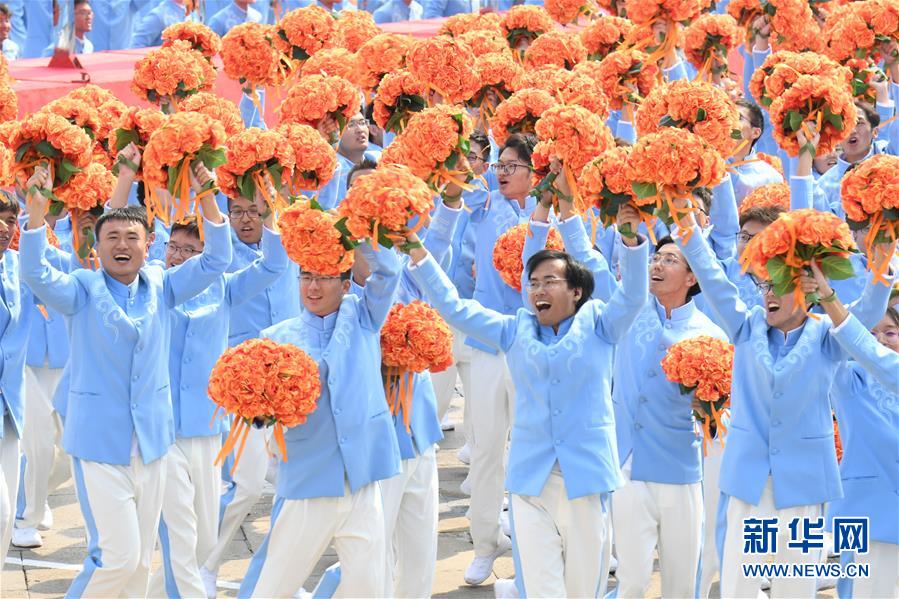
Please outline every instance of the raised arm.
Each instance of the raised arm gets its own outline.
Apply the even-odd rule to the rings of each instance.
[[[627,244],[628,238],[622,238],[625,243],[621,250],[621,265],[622,281],[603,310],[596,329],[596,333],[611,343],[616,343],[623,338],[647,302],[649,279],[648,270],[649,244],[645,238],[639,240],[639,245]]]
[[[619,283],[611,271],[607,260],[601,253],[592,247],[583,220],[577,216],[573,216],[559,223],[558,229],[563,239],[566,250],[571,256],[586,266],[593,273],[594,285],[593,298],[608,302],[619,287]]]
[[[736,237],[740,231],[738,210],[731,177],[728,173],[719,184],[712,189],[712,200],[709,212],[709,221],[712,226],[709,238],[710,243],[718,259],[725,260],[734,257],[736,249]]]
[[[440,202],[436,208],[427,232],[422,241],[424,246],[445,271],[448,268],[452,258],[452,242],[458,222],[462,212],[462,206],[461,195],[450,197],[446,200]]]
[[[887,309],[890,295],[896,275],[896,268],[894,263],[891,271],[884,275],[889,284],[877,283],[871,273],[866,273],[866,283],[860,298],[849,306],[849,310],[865,327],[872,328],[878,323]],[[873,249],[874,256],[870,258],[879,262],[895,255],[896,243],[877,243]]]
[[[116,162],[118,173],[116,183],[113,193],[108,202],[108,208],[112,209],[126,207],[130,191],[133,184],[136,178],[136,171],[139,167],[141,162],[141,156],[140,151],[134,143],[130,143],[117,155]]]
[[[380,330],[394,302],[396,291],[400,282],[401,263],[394,249],[382,248],[374,250],[369,243],[364,242],[355,249],[361,254],[365,261],[372,270],[366,281],[362,295],[362,304],[364,308],[360,315],[362,325],[373,331]]]
[[[842,324],[834,327],[831,332],[832,336],[843,349],[847,353],[891,393],[899,395],[899,353],[889,349],[877,341],[855,316],[849,315]]]
[[[279,234],[271,230],[270,215],[263,229],[261,245],[263,255],[248,266],[234,273],[226,273],[226,300],[233,306],[239,305],[254,297],[276,281],[287,269],[289,261]]]

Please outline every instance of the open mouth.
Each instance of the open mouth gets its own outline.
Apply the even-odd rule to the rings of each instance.
[[[651,274],[650,280],[653,282],[660,282],[664,281],[664,277],[661,277],[663,276],[657,274],[653,274],[652,276]]]
[[[242,225],[239,229],[240,232],[244,234],[248,234],[252,233],[254,227],[247,225],[243,226]]]
[[[498,182],[501,187],[504,186],[508,183],[507,179],[503,178],[498,178]]]
[[[846,142],[849,145],[854,145],[858,143],[858,137],[854,135],[848,138]]]
[[[551,303],[547,301],[540,300],[535,302],[535,309],[539,312],[543,312],[549,310],[551,307]]]
[[[773,314],[779,311],[781,307],[778,303],[774,302],[768,302],[766,306],[766,308],[769,314]]]
[[[113,259],[118,263],[123,264],[128,262],[131,260],[131,256],[128,254],[121,253],[113,255]]]

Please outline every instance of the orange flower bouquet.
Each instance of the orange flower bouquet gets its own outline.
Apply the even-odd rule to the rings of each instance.
[[[474,30],[460,35],[458,39],[470,47],[475,57],[498,53],[501,54],[509,54],[510,50],[508,46],[508,42],[499,30]]]
[[[92,140],[82,128],[69,122],[66,118],[46,111],[40,111],[29,115],[9,131],[10,139],[9,148],[15,151],[14,158],[15,163],[14,170],[17,176],[27,180],[33,174],[35,166],[42,163],[48,164],[54,190],[70,181],[72,176],[82,171],[91,162]],[[58,199],[50,193],[49,200]]]
[[[168,225],[172,220],[169,207],[164,205],[154,191],[158,188],[166,188],[171,195],[174,203],[174,223],[195,212],[192,205],[189,175],[190,167],[197,160],[208,169],[212,170],[225,163],[225,151],[223,146],[227,137],[221,124],[205,114],[193,112],[179,112],[169,117],[166,122],[151,134],[143,155],[142,164],[147,193],[146,206],[150,223],[157,214]],[[216,186],[212,183],[193,199],[197,203],[202,196],[214,192]]]
[[[733,345],[719,339],[703,335],[682,340],[670,346],[661,364],[668,380],[677,384],[682,395],[691,395],[701,410],[694,409],[693,414],[703,431],[703,452],[707,455],[707,446],[712,438],[711,425],[715,424],[719,441],[723,446],[726,428],[722,417],[729,411],[732,380],[734,349]]]
[[[288,56],[294,64],[294,68],[301,66],[302,62],[323,48],[332,47],[337,44],[339,34],[337,20],[325,10],[316,5],[312,5],[307,7],[295,9],[283,15],[276,25],[276,44],[282,52]]]
[[[352,240],[370,239],[373,246],[380,244],[388,248],[393,248],[392,236],[404,235],[404,231],[411,219],[419,219],[415,229],[423,226],[434,206],[433,193],[424,182],[407,167],[402,165],[381,163],[374,172],[356,178],[348,190],[345,199],[337,208],[341,219],[338,223],[338,228],[345,231]]]
[[[91,162],[80,172],[73,175],[67,183],[53,190],[54,199],[49,206],[50,214],[59,215],[64,207],[68,210],[71,219],[72,235],[72,245],[78,257],[84,265],[95,269],[99,267],[99,261],[94,249],[95,241],[93,228],[89,226],[79,226],[79,217],[88,211],[102,214],[103,206],[111,197],[116,183],[115,176],[102,164]]]
[[[350,52],[355,53],[368,41],[381,33],[370,12],[362,10],[344,10],[339,13],[337,20],[338,33],[336,39],[342,46]]]
[[[200,52],[207,60],[211,61],[213,57],[221,51],[222,40],[214,31],[204,24],[190,21],[173,23],[162,31],[163,46],[169,46],[179,40],[187,41],[193,50]]]
[[[42,107],[40,111],[56,114],[63,117],[71,123],[78,126],[83,129],[92,140],[96,140],[96,133],[101,127],[101,117],[97,108],[82,100],[70,98],[66,96],[63,96],[50,102]]]
[[[299,79],[289,90],[286,98],[281,102],[280,109],[282,122],[306,124],[317,128],[322,119],[330,116],[338,123],[338,133],[330,140],[332,144],[336,144],[346,127],[348,120],[360,110],[361,98],[359,91],[352,83],[339,77],[316,75],[310,75]]]
[[[256,93],[257,88],[281,83],[285,79],[286,75],[279,53],[273,44],[271,27],[247,21],[238,25],[229,30],[222,40],[221,57],[225,74],[240,83],[245,93],[258,100]]]
[[[12,121],[16,119],[18,114],[18,102],[16,93],[8,83],[4,81],[0,81],[0,122]]]
[[[336,76],[352,81],[356,73],[355,55],[344,48],[325,48],[315,54],[303,63],[301,70],[301,76],[315,75]]]
[[[512,226],[498,237],[493,248],[493,264],[504,283],[508,285],[517,291],[521,292],[521,280],[524,267],[522,256],[525,242],[525,237],[531,235],[529,222]],[[561,236],[555,228],[551,228],[546,243],[546,249],[564,251],[564,244]]]
[[[652,213],[668,225],[675,223],[683,230],[679,216],[692,211],[696,208],[678,209],[672,201],[676,198],[690,198],[694,190],[700,187],[711,188],[720,183],[726,173],[726,166],[719,152],[703,138],[686,130],[672,127],[664,127],[657,132],[640,137],[632,148],[628,162],[627,172],[642,217],[652,208]],[[651,218],[643,217],[652,236]],[[690,235],[690,229],[686,229],[686,237]]]
[[[108,146],[116,155],[132,142],[143,152],[151,134],[165,122],[166,116],[159,110],[155,108],[146,108],[130,107],[119,120],[116,127],[111,131],[108,137]],[[138,178],[142,178],[142,168],[121,155],[118,162],[113,168],[113,173],[117,175],[119,163],[123,163],[137,174]]]
[[[761,161],[767,163],[775,169],[785,180],[783,165],[780,158],[777,156],[761,152],[756,152],[756,158]]]
[[[619,49],[608,54],[600,63],[600,72],[603,90],[609,99],[611,108],[617,110],[621,109],[626,105],[640,102],[651,91],[658,81],[660,72],[658,66],[649,60],[649,55],[639,50],[631,49]]]
[[[454,183],[464,188],[469,188],[468,183],[474,176],[467,161],[467,155],[470,150],[469,138],[473,129],[472,122],[463,107],[441,104],[414,114],[403,131],[382,153],[381,164],[402,164],[408,167],[434,191],[440,193],[448,183]]]
[[[834,214],[822,212],[812,209],[799,209],[781,214],[776,221],[767,227],[749,242],[740,258],[743,272],[749,271],[757,278],[772,282],[775,295],[784,296],[792,292],[796,295],[797,305],[805,306],[809,303],[816,303],[820,298],[815,294],[804,295],[798,283],[800,275],[804,273],[812,260],[816,261],[827,278],[841,280],[855,276],[849,254],[858,252],[847,224]]]
[[[764,9],[760,0],[731,0],[727,6],[727,13],[735,19],[739,26],[745,30],[745,44],[747,48],[752,48],[754,37],[758,34],[753,28],[753,24],[758,17],[764,15]]]
[[[763,11],[768,15],[771,28],[771,47],[773,51],[783,50],[819,52],[823,50],[824,42],[821,30],[812,11],[810,0],[762,0]]]
[[[97,109],[110,102],[120,102],[116,96],[111,92],[94,84],[86,84],[86,85],[73,89],[67,93],[65,97],[82,101]]]
[[[531,69],[550,64],[570,70],[577,64],[587,59],[587,50],[578,34],[559,31],[552,31],[540,36],[531,43],[524,55],[525,66]]]
[[[556,24],[543,7],[528,5],[516,5],[502,15],[500,22],[501,27],[510,47],[514,50],[519,51],[524,49],[538,37],[543,34],[555,30]]]
[[[282,135],[293,149],[295,162],[291,187],[292,193],[296,194],[301,190],[308,190],[313,191],[321,189],[331,180],[337,167],[337,159],[336,152],[332,146],[326,142],[318,131],[307,125],[288,123],[284,123],[277,128],[277,132]]]
[[[871,13],[864,7],[869,2],[855,2],[836,7],[828,16],[823,28],[823,33],[826,43],[825,53],[838,62],[843,62],[852,58],[876,57],[875,62],[879,62],[877,44],[882,40],[878,40],[873,29],[866,20],[866,16]]]
[[[740,130],[739,113],[736,106],[723,90],[706,82],[679,80],[655,87],[644,100],[636,111],[635,120],[636,131],[639,137],[656,132],[665,127],[678,127],[695,133],[712,145],[722,156],[729,157],[734,153],[741,138]]]
[[[480,84],[480,89],[473,95],[470,105],[478,108],[486,130],[486,123],[494,114],[499,103],[509,98],[515,90],[517,84],[524,72],[521,66],[513,60],[509,53],[493,53],[477,57],[475,67]]]
[[[425,109],[428,92],[428,86],[417,80],[408,70],[403,69],[387,74],[381,81],[374,102],[373,119],[383,130],[398,133],[402,132],[412,115]]]
[[[875,260],[874,243],[895,242],[899,236],[899,157],[886,154],[875,154],[844,174],[841,185],[841,197],[849,228],[855,231],[869,229],[864,240],[869,258],[869,268],[874,274],[877,281],[889,285],[884,276],[889,268],[889,256],[879,262]]]
[[[771,183],[763,185],[752,190],[743,200],[739,207],[739,215],[741,216],[749,210],[756,208],[765,208],[770,207],[779,208],[785,211],[790,211],[790,187],[785,183]]]
[[[251,201],[255,200],[257,190],[262,194],[272,212],[279,213],[286,208],[287,203],[281,195],[281,189],[293,176],[295,157],[293,148],[277,130],[264,130],[256,128],[250,128],[227,139],[225,154],[225,162],[217,168],[218,185],[224,195],[230,198],[241,197]],[[270,195],[270,187],[274,189],[274,196]]]
[[[545,0],[544,7],[547,13],[557,22],[563,25],[576,23],[581,16],[589,17],[599,12],[599,6],[592,0]]]
[[[566,179],[574,197],[565,199],[573,200],[577,204],[581,204],[576,178],[582,171],[587,163],[615,145],[612,134],[601,118],[580,105],[555,106],[545,111],[535,125],[535,130],[540,141],[535,147],[532,158],[534,189],[530,193],[539,199],[544,192],[549,191],[558,197],[562,194],[553,185],[557,175],[550,172],[550,163],[554,157],[562,162],[562,175]]]
[[[491,12],[482,14],[472,13],[460,13],[446,18],[438,32],[438,35],[444,35],[452,37],[461,37],[467,34],[475,31],[494,32],[502,35],[502,30],[500,24],[500,17],[497,13]]]
[[[835,80],[805,75],[801,75],[791,87],[773,101],[770,107],[770,119],[773,125],[773,135],[778,144],[791,156],[796,156],[801,152],[815,152],[814,147],[808,144],[800,149],[795,133],[802,129],[807,121],[815,121],[821,134],[817,152],[827,154],[851,134],[857,117],[857,110],[854,104],[854,99],[848,88],[838,84]]]
[[[774,99],[781,95],[794,84],[801,75],[811,75],[836,81],[838,85],[849,87],[852,79],[852,72],[826,56],[812,52],[803,52],[779,51],[768,56],[760,68],[755,71],[749,83],[750,92],[757,100],[761,106],[770,107]]]
[[[225,351],[215,364],[210,375],[208,390],[209,397],[227,414],[234,415],[234,424],[216,459],[215,465],[221,465],[229,453],[236,449],[233,472],[239,461],[251,426],[273,426],[275,438],[283,460],[288,459],[282,427],[294,427],[305,423],[308,416],[315,411],[321,392],[321,384],[318,364],[306,353],[292,344],[281,344],[268,339],[250,339]]]
[[[131,89],[136,95],[155,104],[164,104],[168,100],[175,103],[196,92],[212,90],[216,75],[213,67],[200,53],[192,50],[189,41],[175,41],[171,45],[152,50],[135,64]]]
[[[244,130],[245,126],[238,106],[230,100],[209,92],[201,92],[189,97],[181,103],[180,108],[181,112],[194,112],[206,115],[221,124],[225,131],[226,136],[230,137]]]
[[[611,52],[618,49],[635,28],[634,23],[627,19],[615,16],[601,16],[588,26],[580,31],[581,40],[587,51],[589,60],[600,61]]]
[[[388,33],[383,33],[372,38],[361,46],[357,52],[357,69],[356,82],[364,89],[370,92],[376,91],[383,77],[388,73],[404,68],[406,64],[406,57],[414,42],[410,36]]]
[[[409,431],[414,385],[414,375],[425,371],[442,372],[451,366],[454,361],[452,350],[453,334],[449,327],[437,311],[425,303],[417,300],[407,304],[394,304],[381,330],[382,371],[385,381],[385,395],[392,414],[396,416],[402,408],[405,426]]]
[[[582,106],[592,113],[606,119],[609,114],[609,101],[602,88],[601,81],[593,76],[597,72],[589,70],[575,70],[567,84],[555,94],[562,104]],[[598,68],[598,63],[590,62]]]
[[[539,67],[523,69],[523,73],[519,78],[515,85],[515,91],[531,88],[545,91],[554,96],[564,87],[570,82],[573,72],[557,65],[547,64]],[[589,63],[588,60],[577,65],[575,69]]]
[[[8,187],[12,187],[15,183],[15,176],[14,171],[15,167],[14,156],[14,152],[0,140],[0,189]]]
[[[631,204],[636,206],[636,198],[628,176],[628,162],[630,151],[630,146],[616,146],[608,149],[585,165],[578,179],[578,185],[583,204],[577,208],[583,212],[591,205],[597,209],[603,226],[608,227],[617,223],[618,212],[622,205]],[[632,237],[637,233],[622,225],[619,230],[622,235]]]
[[[685,55],[691,64],[700,71],[700,79],[707,75],[720,75],[728,72],[728,53],[739,45],[744,39],[744,35],[737,22],[733,17],[727,14],[704,14],[691,23],[685,30],[683,47]]]
[[[533,133],[537,121],[545,111],[557,104],[556,100],[546,91],[536,89],[526,88],[518,91],[499,104],[492,119],[490,119],[490,127],[497,145],[502,146],[510,135],[516,133]]]
[[[654,62],[672,50],[678,45],[681,36],[680,23],[687,23],[698,17],[702,8],[701,0],[625,0],[626,15],[641,29],[648,31],[653,30],[654,25],[662,23],[667,24],[663,40],[657,41],[654,34],[650,40],[648,48],[652,53],[650,57]]]
[[[14,226],[11,238],[8,247],[10,249],[18,251],[19,250],[20,236],[20,227],[17,221]],[[57,236],[51,227],[47,226],[45,228],[48,245],[58,249],[60,248],[60,242]]]
[[[474,53],[468,45],[456,39],[443,36],[418,40],[407,55],[407,65],[410,73],[441,97],[439,101],[453,104],[468,101],[480,87],[476,77]]]
[[[281,233],[281,239],[287,254],[290,259],[299,265],[301,271],[324,276],[337,276],[353,267],[354,249],[358,243],[351,240],[337,228],[338,218],[336,214],[323,210],[315,200],[300,199],[289,206],[278,218],[278,227]]]

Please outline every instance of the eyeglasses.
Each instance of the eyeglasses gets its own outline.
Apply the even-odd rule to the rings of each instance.
[[[301,284],[308,285],[315,283],[320,284],[340,279],[340,276],[323,276],[308,274],[300,274],[300,280]]]
[[[681,264],[682,262],[677,256],[670,254],[655,253],[649,259],[649,264],[653,265],[661,263],[664,266],[669,267]]]
[[[472,152],[467,155],[467,159],[469,163],[472,163],[476,161],[484,161],[484,159],[481,155]]]
[[[347,123],[347,129],[364,129],[370,127],[370,121],[366,119],[360,120],[352,120]]]
[[[872,335],[879,339],[882,338],[887,341],[891,343],[895,343],[899,338],[899,331],[892,329],[888,329],[884,330],[876,331],[871,331]]]
[[[179,255],[185,258],[189,258],[197,254],[202,253],[202,250],[198,250],[189,246],[185,246],[181,247],[170,242],[166,246],[166,251],[170,254],[175,255]]]
[[[492,170],[499,175],[513,175],[519,167],[529,170],[531,170],[531,167],[527,165],[518,163],[503,163],[499,162],[491,165]]]
[[[774,289],[774,285],[769,282],[757,282],[756,285],[758,291],[760,295],[766,295]]]
[[[529,280],[526,284],[526,290],[529,292],[535,292],[545,288],[548,291],[558,288],[563,284],[567,284],[567,279],[557,278],[548,278],[541,281],[535,280]]]
[[[229,217],[234,220],[241,220],[245,216],[252,220],[256,220],[260,218],[261,214],[258,208],[253,207],[247,210],[237,208],[229,210]]]
[[[746,244],[754,238],[754,235],[749,234],[744,232],[740,232],[738,235],[738,239],[740,243]]]

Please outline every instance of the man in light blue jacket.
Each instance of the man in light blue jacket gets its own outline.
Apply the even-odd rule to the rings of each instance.
[[[76,490],[88,532],[88,552],[83,568],[70,587],[67,596],[145,596],[162,504],[166,455],[175,438],[167,357],[171,335],[170,309],[201,293],[221,276],[230,261],[231,253],[227,222],[219,212],[212,195],[201,199],[207,245],[201,255],[169,270],[145,263],[149,245],[149,227],[144,209],[131,207],[113,210],[101,216],[96,225],[97,249],[102,266],[99,271],[77,270],[68,275],[53,267],[45,257],[47,243],[43,217],[49,200],[42,193],[30,193],[28,230],[21,233],[22,277],[42,302],[68,317],[71,373],[63,446],[72,457]],[[49,189],[49,173],[40,167],[28,186]]]
[[[333,542],[342,566],[338,595],[374,597],[383,595],[386,547],[384,518],[379,482],[400,473],[400,455],[381,379],[380,330],[390,310],[399,281],[400,263],[395,251],[386,248],[374,250],[365,242],[358,249],[373,269],[361,297],[347,293],[350,287],[349,272],[339,277],[302,272],[300,285],[303,313],[263,331],[263,337],[298,346],[318,362],[322,390],[317,407],[305,423],[285,431],[286,461],[280,461],[270,532],[254,555],[237,596],[242,597],[291,597],[307,578],[327,547]]]

